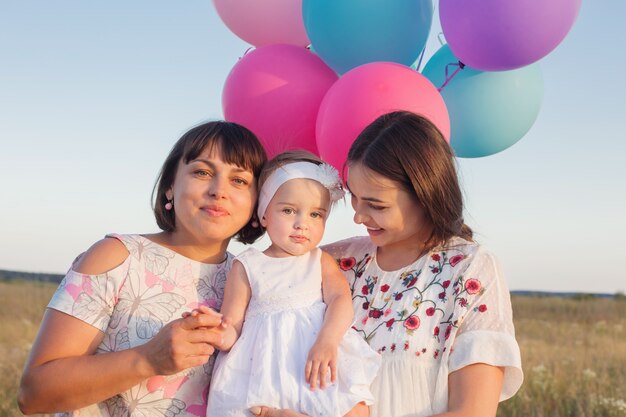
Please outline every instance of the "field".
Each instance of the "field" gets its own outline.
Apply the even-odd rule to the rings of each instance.
[[[615,299],[584,297],[565,298],[549,297],[526,297],[514,296],[513,302],[516,331],[522,350],[525,381],[522,388],[514,398],[501,404],[498,417],[626,417],[626,301],[622,296]],[[0,417],[21,416],[15,403],[15,394],[23,363],[37,330],[44,309],[55,287],[51,284],[18,281],[10,283],[0,282]]]

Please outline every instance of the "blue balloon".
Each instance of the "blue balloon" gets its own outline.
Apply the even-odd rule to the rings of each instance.
[[[538,116],[543,96],[543,80],[539,66],[535,64],[511,71],[483,72],[466,66],[458,71],[445,86],[447,65],[449,77],[459,68],[458,61],[448,46],[444,44],[424,67],[423,74],[438,88],[444,87],[440,90],[449,112],[451,127],[450,142],[457,156],[469,158],[483,157],[497,153],[508,148],[520,140],[530,129]]]
[[[433,12],[433,0],[303,0],[303,15],[305,27],[309,38],[317,54],[332,68],[338,73],[342,74],[362,64],[379,61],[395,62],[409,66],[417,60],[426,43],[432,22]]]

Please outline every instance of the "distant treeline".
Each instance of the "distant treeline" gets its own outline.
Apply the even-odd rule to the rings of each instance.
[[[64,275],[60,274],[44,273],[36,273],[16,271],[4,270],[0,270],[0,281],[13,281],[17,280],[34,281],[45,282],[60,283]]]
[[[604,293],[592,293],[570,292],[555,292],[543,291],[515,290],[510,293],[516,296],[545,297],[558,297],[579,299],[602,298],[610,298],[623,299],[626,297],[622,291],[614,294]],[[64,275],[60,274],[22,272],[18,271],[0,270],[0,281],[13,281],[18,280],[60,283]]]

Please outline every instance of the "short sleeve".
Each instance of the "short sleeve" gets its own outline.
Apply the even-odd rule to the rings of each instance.
[[[60,284],[48,305],[49,308],[65,313],[79,319],[103,332],[107,329],[121,288],[128,272],[130,256],[123,263],[110,271],[97,275],[83,274],[70,269]]]
[[[504,380],[500,402],[513,396],[521,386],[523,379],[520,350],[515,338],[509,289],[502,276],[497,259],[492,255],[481,248],[477,252],[462,278],[461,291],[465,292],[467,303],[459,303],[458,308],[464,310],[458,314],[462,317],[449,359],[449,373],[471,364],[482,363],[505,368]]]

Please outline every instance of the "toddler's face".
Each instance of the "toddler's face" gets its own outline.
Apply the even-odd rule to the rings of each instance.
[[[281,185],[271,200],[261,221],[262,225],[266,228],[272,244],[265,253],[271,256],[281,257],[297,255],[301,255],[315,248],[322,239],[329,210],[330,198],[328,190],[316,181],[308,179],[292,179]]]

